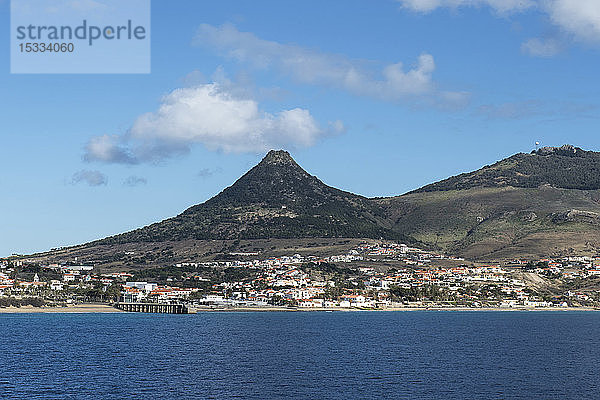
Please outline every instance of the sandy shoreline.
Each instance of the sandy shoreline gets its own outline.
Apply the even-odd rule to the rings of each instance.
[[[391,307],[380,309],[334,308],[308,308],[268,306],[266,307],[224,307],[220,308],[198,307],[190,307],[190,313],[217,312],[335,312],[346,312],[369,311],[379,312],[418,311],[483,311],[494,312],[537,311],[600,311],[600,309],[588,307],[557,307],[535,308],[531,307],[497,308],[492,307],[484,308],[454,307]],[[121,313],[125,312],[106,304],[79,304],[65,307],[35,307],[31,306],[0,308],[0,314],[7,313],[13,314],[16,313]]]
[[[72,305],[64,307],[38,307],[28,306],[16,307],[0,308],[0,314],[5,313],[119,313],[124,312],[106,304],[80,304],[76,305]]]

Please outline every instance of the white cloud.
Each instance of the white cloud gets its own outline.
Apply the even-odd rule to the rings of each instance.
[[[431,12],[438,8],[443,8],[479,7],[486,6],[490,7],[500,14],[504,14],[512,12],[519,12],[536,6],[536,2],[533,0],[398,0],[402,7],[413,11],[425,13]]]
[[[377,71],[372,67],[373,63],[365,60],[352,60],[342,55],[328,54],[294,45],[289,45],[261,39],[251,33],[238,31],[232,24],[216,27],[206,24],[202,24],[194,41],[196,45],[214,47],[226,56],[261,69],[274,68],[302,83],[332,87],[344,90],[357,95],[392,101],[417,97],[430,97],[441,101],[432,78],[435,67],[434,57],[426,52],[419,56],[416,65],[407,68],[403,63],[390,64],[382,67]]]
[[[108,181],[107,177],[99,171],[93,170],[82,170],[75,173],[72,177],[71,184],[85,183],[91,186],[98,186],[107,185]]]
[[[556,55],[562,51],[562,44],[557,39],[547,38],[549,39],[531,38],[524,42],[521,46],[521,51],[526,54],[537,57],[552,57]]]
[[[600,1],[596,0],[546,0],[543,4],[549,15],[551,20],[565,31],[576,36],[577,38],[592,41],[600,41]]]
[[[133,164],[138,163],[136,159],[126,147],[120,144],[123,140],[123,138],[116,135],[103,135],[91,138],[85,148],[86,152],[84,156],[84,161],[94,161],[115,162],[127,164]]]
[[[218,84],[209,84],[191,88],[177,89],[164,97],[158,110],[141,116],[136,120],[130,131],[131,138],[137,140],[165,140],[183,143],[202,143],[212,150],[222,150],[228,152],[253,151],[261,151],[280,146],[289,145],[304,147],[312,145],[323,132],[308,110],[298,108],[282,111],[276,114],[261,112],[256,101],[236,98],[229,93],[221,90]]]
[[[552,24],[560,28],[566,33],[578,39],[596,42],[600,41],[600,0],[595,0],[397,0],[403,8],[417,12],[428,13],[440,8],[459,8],[488,6],[501,15],[522,12],[532,9],[536,9],[547,15]],[[524,44],[526,53],[542,53],[533,55],[549,56],[552,51],[552,43],[539,41],[539,39],[532,39]]]
[[[171,156],[189,151],[190,146],[197,143],[202,144],[211,150],[218,150],[228,152],[261,152],[274,148],[307,147],[312,145],[323,136],[341,131],[344,126],[338,121],[332,124],[333,128],[323,130],[307,109],[296,108],[273,113],[261,111],[256,100],[236,96],[218,84],[212,83],[188,88],[177,89],[163,97],[158,110],[139,116],[125,136],[116,136],[105,135],[92,138],[86,146],[85,161],[124,163],[155,162]]]

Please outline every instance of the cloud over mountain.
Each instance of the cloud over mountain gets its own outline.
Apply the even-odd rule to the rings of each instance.
[[[193,144],[203,144],[207,149],[228,152],[262,152],[274,147],[297,148],[312,146],[322,137],[329,134],[342,132],[343,128],[341,121],[331,122],[327,128],[322,128],[308,110],[301,108],[288,109],[273,113],[263,111],[256,100],[239,96],[217,83],[210,83],[187,88],[176,89],[163,97],[157,110],[143,114],[136,119],[130,129],[123,135],[103,135],[91,138],[85,147],[84,161],[132,164],[143,162],[157,162],[174,155],[186,153]]]

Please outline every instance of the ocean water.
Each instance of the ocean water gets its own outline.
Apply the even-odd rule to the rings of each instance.
[[[283,399],[600,399],[600,312],[416,312],[203,313],[194,315],[130,314],[0,314],[0,399]]]

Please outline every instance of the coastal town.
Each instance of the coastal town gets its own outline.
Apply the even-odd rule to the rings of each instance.
[[[462,259],[390,242],[365,242],[342,254],[327,257],[291,255],[261,259],[258,253],[230,253],[230,260],[203,262],[186,261],[163,267],[140,271],[98,272],[94,265],[81,265],[75,259],[67,263],[42,265],[23,258],[0,259],[0,307],[46,306],[68,306],[87,302],[185,304],[197,310],[257,309],[278,307],[284,309],[315,310],[380,310],[404,308],[498,308],[502,309],[600,307],[600,257],[566,257],[559,259],[515,260],[501,264],[488,265],[467,263]]]

